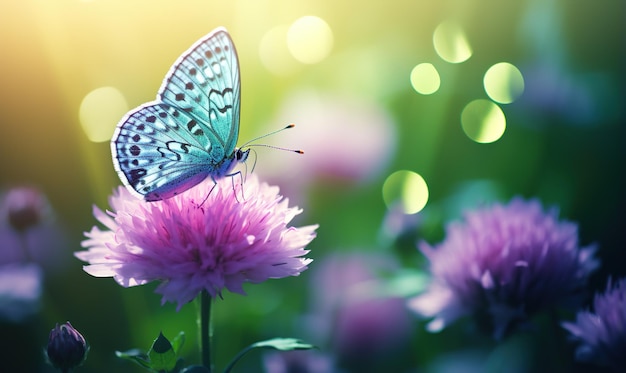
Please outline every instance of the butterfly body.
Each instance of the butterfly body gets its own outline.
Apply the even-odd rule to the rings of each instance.
[[[123,183],[135,194],[148,201],[156,201],[172,197],[189,189],[209,177],[215,182],[219,179],[230,174],[237,163],[245,161],[249,150],[244,151],[235,147],[238,138],[240,107],[240,84],[238,60],[233,42],[225,29],[218,28],[201,39],[179,57],[167,74],[157,94],[156,100],[142,105],[132,110],[121,119],[112,138],[111,145],[114,166]]]

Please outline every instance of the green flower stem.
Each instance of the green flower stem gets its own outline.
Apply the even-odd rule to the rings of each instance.
[[[211,317],[211,303],[212,299],[206,290],[201,291],[200,321],[200,331],[202,363],[211,373],[213,370],[211,359],[211,341],[213,332],[210,321]]]
[[[255,348],[255,344],[248,346],[239,352],[232,360],[229,364],[224,370],[224,373],[230,373],[236,363],[248,352],[254,348]]]

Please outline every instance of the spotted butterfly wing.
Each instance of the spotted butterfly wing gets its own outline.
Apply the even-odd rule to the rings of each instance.
[[[238,137],[240,105],[240,81],[237,55],[233,42],[225,29],[218,28],[198,41],[178,58],[167,74],[158,92],[156,100],[142,105],[126,114],[119,123],[111,141],[111,148],[114,166],[123,183],[134,193],[148,201],[155,201],[170,198],[187,190],[210,176],[214,181],[228,174],[237,162],[243,160],[247,154],[235,148]]]

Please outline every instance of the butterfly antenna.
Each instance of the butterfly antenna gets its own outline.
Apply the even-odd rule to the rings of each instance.
[[[252,139],[240,146],[240,150],[242,148],[255,146],[259,147],[263,147],[292,152],[300,154],[304,154],[303,150],[296,149],[292,149],[275,146],[264,144],[250,144],[256,141],[283,131],[287,129],[294,128],[296,124],[290,124],[282,128],[263,135]]]
[[[249,148],[254,147],[262,147],[285,151],[292,152],[299,154],[303,154],[305,153],[301,150],[297,149],[293,149],[275,146],[271,145],[263,144],[251,144],[246,146]]]
[[[253,173],[255,169],[257,163],[258,157],[256,150],[252,149],[251,148],[253,155],[254,153],[254,160],[250,173]],[[247,167],[248,167],[246,162],[246,174],[247,172]]]

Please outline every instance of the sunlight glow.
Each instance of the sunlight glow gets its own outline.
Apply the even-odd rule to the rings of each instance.
[[[102,87],[89,92],[82,100],[79,111],[79,119],[83,130],[91,142],[105,142],[110,141],[115,127],[118,122],[129,109],[128,105],[124,96],[119,90],[113,87]]]
[[[414,67],[411,72],[410,77],[411,84],[418,93],[425,95],[429,95],[436,92],[440,86],[440,77],[436,68],[431,63],[421,63]]]
[[[383,195],[383,199],[388,208],[390,208],[399,202],[405,214],[414,214],[422,210],[425,206],[428,200],[429,194],[428,187],[423,177],[413,171],[401,170],[394,173],[387,177],[383,185],[382,191]]]
[[[463,30],[459,24],[451,21],[445,21],[438,25],[433,34],[433,41],[434,47],[438,55],[444,60],[451,63],[460,63],[465,61],[471,57],[472,53],[471,47]]]
[[[271,29],[264,34],[259,45],[259,54],[261,62],[265,67],[269,71],[275,75],[280,76],[287,76],[294,72],[298,66],[297,62],[292,56],[287,47],[287,35],[289,27],[286,25],[280,25]]]
[[[289,28],[287,35],[287,45],[289,50],[295,59],[306,64],[314,64],[320,62],[328,56],[333,46],[333,33],[329,25],[321,18],[314,16],[304,16],[295,21]]]
[[[488,96],[494,101],[503,104],[513,103],[524,91],[524,79],[519,69],[510,63],[502,62],[492,65],[487,71],[484,76],[483,82],[485,90]]]
[[[466,105],[462,112],[461,117],[462,127],[466,135],[471,139],[479,143],[491,143],[496,141],[501,138],[505,131],[506,125],[505,115],[497,104],[485,99],[479,99],[473,101]]]

